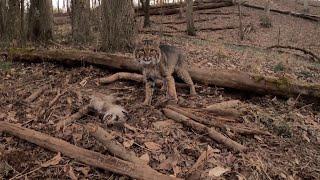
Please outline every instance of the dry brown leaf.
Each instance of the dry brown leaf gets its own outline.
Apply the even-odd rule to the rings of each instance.
[[[231,170],[229,169],[231,168],[226,168],[219,166],[218,166],[214,168],[209,171],[209,175],[207,176],[212,177],[219,177],[225,173]]]
[[[46,167],[53,166],[59,164],[62,159],[60,151],[56,156],[49,160],[41,164],[41,167]]]
[[[153,142],[146,142],[144,143],[147,148],[153,151],[157,151],[161,149],[161,145],[158,144]]]
[[[311,142],[310,138],[308,136],[306,131],[305,130],[302,134],[303,139],[307,141],[309,144]]]
[[[74,169],[79,172],[80,172],[86,177],[87,177],[90,171],[90,167],[79,167]]]
[[[134,144],[134,140],[126,140],[128,141],[124,141],[123,144],[124,147],[129,148]]]
[[[67,165],[64,166],[64,172],[68,174],[66,175],[71,178],[73,180],[78,180],[78,178],[75,174],[72,167],[71,166],[67,164]]]
[[[141,156],[140,157],[141,161],[142,159],[147,165],[150,161],[150,158],[148,153],[146,153]]]
[[[208,144],[207,149],[208,150],[203,151],[196,162],[189,171],[190,172],[192,172],[198,169],[202,166],[203,166],[205,162],[209,159],[213,157],[214,153],[218,152],[216,151],[218,150],[215,150],[210,146]],[[218,151],[219,153],[219,150]]]
[[[160,130],[165,129],[173,125],[175,123],[171,120],[167,120],[163,121],[158,121],[153,123],[153,125],[156,129]]]

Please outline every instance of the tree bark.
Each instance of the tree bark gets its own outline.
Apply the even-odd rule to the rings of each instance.
[[[294,80],[283,77],[278,78],[231,70],[219,70],[191,68],[190,67],[189,72],[193,80],[196,82],[207,85],[213,85],[230,88],[264,94],[272,94],[284,96],[294,96],[299,95],[320,98],[320,84],[305,83],[297,80]],[[36,50],[14,49],[9,49],[9,52],[0,52],[0,55],[7,55],[11,61],[38,62],[43,63],[44,61],[70,65],[76,65],[91,64],[103,67],[125,71],[130,71],[141,72],[141,68],[139,64],[131,58],[124,56],[102,53],[98,53],[89,51],[69,50]]]
[[[5,35],[6,33],[6,39],[10,42],[15,41],[19,41],[20,39],[20,1],[18,0],[8,0],[8,4],[7,17]]]
[[[72,35],[73,41],[79,43],[83,43],[88,41],[90,37],[90,27],[91,29],[90,22],[90,0],[71,0],[71,8],[72,14],[71,12],[72,26]]]
[[[163,179],[166,180],[171,180],[178,179],[173,177],[167,176],[156,171],[155,170],[143,168],[140,164],[135,164],[125,161],[119,159],[111,156],[106,156],[97,152],[92,151],[78,147],[60,139],[52,137],[46,134],[35,131],[30,129],[24,128],[14,124],[2,121],[1,120],[0,132],[4,132],[37,145],[46,149],[56,152],[60,152],[64,155],[71,158],[88,165],[110,171],[116,173],[129,176],[136,179],[151,180]]]
[[[144,28],[149,27],[150,27],[150,16],[149,12],[150,6],[150,0],[140,0],[140,2],[141,2],[144,13]]]
[[[50,0],[31,0],[30,3],[30,7],[28,21],[28,36],[29,40],[34,41],[47,41],[53,38],[53,20],[52,5],[52,1]]]
[[[187,22],[187,34],[191,36],[195,36],[196,35],[196,31],[194,23],[193,14],[193,0],[186,0],[187,6],[186,10]]]
[[[109,52],[116,51],[120,51],[125,50],[132,47],[135,31],[134,11],[133,6],[133,2],[130,0],[102,0],[102,24],[103,26],[101,34],[102,36],[102,49]]]

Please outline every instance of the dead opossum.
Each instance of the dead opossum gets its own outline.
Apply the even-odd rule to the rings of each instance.
[[[103,116],[103,120],[107,122],[107,125],[122,124],[126,121],[127,117],[127,111],[121,106],[115,104],[116,100],[116,98],[112,95],[105,95],[101,93],[96,93],[90,96],[90,107]]]

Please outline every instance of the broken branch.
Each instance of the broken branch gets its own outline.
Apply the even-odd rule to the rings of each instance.
[[[143,168],[140,164],[134,164],[130,162],[124,161],[114,157],[104,155],[97,152],[92,151],[78,147],[60,139],[50,136],[46,134],[42,133],[10,123],[2,121],[0,128],[0,132],[4,132],[37,145],[46,149],[50,150],[54,152],[60,152],[64,155],[68,157],[91,166],[99,168],[116,173],[129,176],[133,178],[148,180],[153,179],[164,179],[173,180],[178,178],[176,178],[164,175],[154,170],[150,169]]]
[[[247,149],[246,147],[242,145],[223,135],[212,128],[210,128],[200,123],[196,122],[189,118],[181,114],[170,109],[164,108],[166,109],[163,109],[164,112],[167,117],[172,119],[187,126],[192,128],[192,129],[196,130],[201,133],[207,133],[211,138],[219,143],[223,144],[229,148],[237,152],[242,152],[246,150]]]
[[[73,114],[65,119],[64,119],[60,121],[56,124],[56,130],[59,130],[66,126],[67,126],[73,122],[80,119],[81,118],[89,112],[89,105],[87,105],[85,106],[81,108],[80,108],[78,112]]]
[[[30,103],[37,99],[48,87],[49,86],[44,86],[38,89],[29,96],[25,101],[28,103]]]

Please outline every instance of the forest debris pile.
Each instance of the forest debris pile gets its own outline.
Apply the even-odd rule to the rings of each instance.
[[[235,177],[239,174],[256,177],[276,177],[279,173],[277,168],[281,168],[285,176],[319,177],[313,169],[318,169],[317,159],[319,155],[317,151],[319,140],[319,125],[316,119],[319,115],[313,111],[314,107],[300,98],[287,101],[268,96],[244,99],[236,95],[225,94],[222,90],[213,87],[201,86],[196,87],[200,95],[196,97],[187,96],[187,90],[178,89],[179,102],[179,113],[189,112],[190,119],[203,123],[207,127],[214,128],[224,136],[236,141],[249,148],[248,152],[239,154],[228,150],[225,145],[217,143],[211,139],[209,134],[198,133],[170,119],[161,111],[164,93],[156,91],[155,107],[144,107],[138,104],[143,101],[144,91],[139,84],[128,82],[116,82],[103,86],[97,85],[95,80],[111,75],[107,72],[90,67],[68,68],[45,63],[41,64],[33,64],[26,66],[19,63],[13,63],[8,70],[0,72],[1,77],[5,80],[0,88],[1,100],[0,120],[8,122],[58,138],[78,147],[101,153],[108,157],[114,145],[124,147],[127,155],[131,154],[136,156],[122,157],[123,153],[115,156],[125,158],[130,162],[135,161],[147,162],[150,167],[160,173],[184,178],[188,175],[212,176]],[[0,136],[2,152],[0,164],[8,170],[0,172],[5,177],[12,177],[19,174],[28,178],[47,177],[63,178],[71,173],[62,169],[72,169],[74,175],[79,178],[106,177],[113,176],[107,171],[98,171],[92,167],[71,159],[62,151],[62,160],[58,162],[59,166],[51,166],[26,174],[39,166],[35,164],[35,160],[47,161],[56,155],[56,154],[15,138],[5,132]],[[90,103],[90,96],[95,91],[106,95],[117,93],[119,104],[128,111],[128,120],[123,127],[110,126],[97,115],[89,112],[62,130],[56,130],[55,125],[61,120],[71,116]],[[238,116],[225,116],[207,112],[206,107],[227,107],[238,111]],[[25,103],[25,99],[44,86],[49,87],[31,103]],[[290,168],[304,167],[308,161],[310,165],[297,174],[291,174]],[[286,147],[292,147],[290,151],[274,158],[276,153],[285,151]],[[299,163],[291,165],[293,153]],[[206,151],[209,155],[207,161],[201,160]],[[263,166],[267,174],[253,167]],[[103,131],[97,130],[97,126],[107,130],[107,134]],[[171,110],[178,111],[175,107],[166,106]],[[101,139],[101,132],[108,139]],[[255,165],[257,157],[262,161]],[[241,98],[240,106],[235,100]],[[20,163],[13,163],[18,158]],[[17,141],[22,143],[13,143]]]

